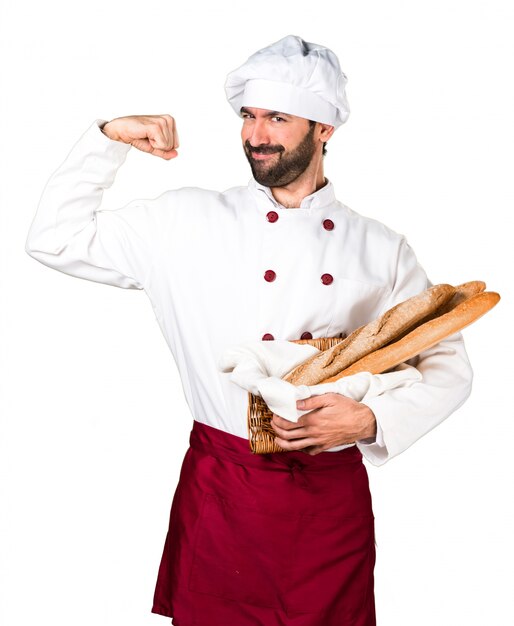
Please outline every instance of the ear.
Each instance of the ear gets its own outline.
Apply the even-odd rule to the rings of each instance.
[[[327,124],[319,123],[319,136],[321,141],[326,142],[331,137],[335,130],[335,127]]]
[[[321,143],[327,142],[332,135],[335,130],[334,126],[319,122],[316,122],[315,134],[314,135],[315,140]]]

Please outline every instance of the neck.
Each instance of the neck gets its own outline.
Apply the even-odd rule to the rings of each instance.
[[[325,186],[326,182],[323,170],[323,163],[321,157],[315,161],[313,160],[307,169],[296,179],[289,184],[281,187],[270,187],[271,191],[275,199],[286,208],[299,208],[303,199]]]

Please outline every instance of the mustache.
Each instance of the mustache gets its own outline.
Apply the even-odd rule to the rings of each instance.
[[[245,143],[248,152],[252,153],[261,154],[272,154],[278,152],[284,152],[284,147],[280,145],[272,146],[259,146],[255,147],[250,144],[248,140]]]

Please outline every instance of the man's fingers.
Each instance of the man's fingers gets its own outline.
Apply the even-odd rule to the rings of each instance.
[[[177,129],[175,121],[173,117],[168,114],[162,116],[165,122],[166,128],[167,139],[170,147],[177,149],[179,146],[179,138]]]
[[[316,442],[311,438],[305,438],[289,440],[279,437],[275,437],[275,442],[282,448],[287,451],[293,451],[302,450],[310,446],[315,446]]]
[[[148,125],[147,132],[147,141],[151,149],[145,148],[142,143],[140,149],[150,152],[155,155],[167,159],[175,158],[178,154],[177,150],[178,146],[178,136],[174,119],[168,114],[161,116],[157,116],[154,122]]]
[[[312,396],[303,400],[298,400],[296,405],[298,410],[308,411],[326,406],[333,405],[335,400],[334,397],[335,393],[326,393],[318,395]]]
[[[174,148],[172,137],[166,124],[161,127],[161,125],[157,123],[148,128],[148,139],[150,144],[154,150],[162,150],[166,151]]]
[[[273,413],[273,416],[272,420],[273,424],[282,429],[289,430],[295,429],[299,427],[298,423],[293,422],[284,418]]]
[[[167,160],[169,160],[178,156],[178,153],[176,149],[173,149],[169,150],[153,150],[153,154],[157,156],[159,156]]]
[[[145,152],[152,153],[154,149],[150,142],[147,138],[140,138],[132,140],[131,145],[140,150]]]
[[[173,144],[174,148],[178,148],[180,144],[179,143],[179,137],[177,128],[174,120],[171,117],[172,121],[172,126],[171,131],[172,129]]]
[[[284,448],[290,450],[295,449],[300,449],[313,443],[317,443],[312,437],[311,429],[303,425],[299,425],[284,419],[273,413],[272,426],[275,433],[275,439],[278,444],[283,447],[281,442],[287,442],[288,447]],[[294,444],[294,447],[289,447],[289,444]],[[285,428],[279,424],[285,424]]]
[[[178,156],[178,152],[175,148],[163,149],[156,147],[152,143],[149,139],[137,139],[132,141],[132,145],[136,148],[144,152],[150,153],[150,154],[161,157],[167,160],[169,160]]]

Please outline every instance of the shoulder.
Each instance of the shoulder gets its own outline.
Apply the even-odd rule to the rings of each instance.
[[[392,250],[398,250],[404,241],[406,241],[406,236],[377,219],[361,214],[342,203],[338,202],[339,206],[344,212],[347,222],[349,230],[353,236],[359,236],[365,239],[370,243],[380,244]]]
[[[207,208],[211,206],[218,207],[221,205],[229,206],[244,196],[248,195],[248,190],[247,186],[236,186],[223,191],[191,186],[186,186],[177,189],[169,190],[163,193],[161,197],[165,202],[175,205],[178,204],[192,208],[199,207]]]
[[[211,189],[192,186],[186,186],[168,190],[155,197],[135,201],[133,205],[134,217],[138,216],[149,224],[151,228],[163,234],[170,231],[179,232],[185,228],[206,229],[221,228],[236,217],[237,213],[244,204],[248,193],[247,187],[233,187],[225,191]]]
[[[206,213],[211,209],[219,210],[220,206],[229,206],[237,195],[239,189],[244,190],[244,188],[233,188],[224,192],[205,188],[190,186],[185,186],[179,188],[167,190],[154,197],[143,198],[135,200],[123,207],[124,211],[146,212],[148,216],[157,220],[179,216],[183,213],[187,215],[193,215],[198,212]]]
[[[399,274],[417,274],[421,276],[424,272],[419,265],[414,251],[409,244],[406,236],[379,220],[363,215],[343,204],[338,203],[344,213],[346,226],[343,243],[346,249],[352,251],[352,257],[346,261],[347,270],[351,277],[358,277],[360,281],[381,285],[386,293],[390,293],[393,287],[397,282]]]

